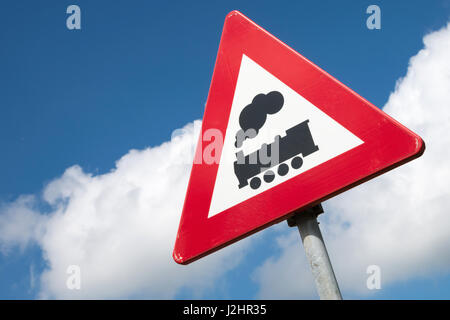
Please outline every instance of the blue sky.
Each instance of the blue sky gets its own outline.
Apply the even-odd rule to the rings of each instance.
[[[170,140],[172,131],[202,116],[225,15],[232,10],[237,9],[342,82],[376,105],[382,107],[387,101],[399,78],[405,76],[409,59],[423,47],[423,36],[444,26],[449,19],[450,2],[445,0],[425,1],[198,1],[191,2],[111,1],[19,1],[1,1],[0,8],[0,148],[0,202],[7,203],[24,194],[41,194],[44,186],[70,166],[78,164],[87,172],[101,174],[109,171],[118,159],[132,149],[143,149]],[[14,250],[0,257],[0,298],[36,298],[40,284],[30,288],[30,267],[37,276],[46,266],[39,246],[31,245],[22,250]],[[218,288],[209,288],[205,296],[215,298],[254,298],[259,288],[249,274],[270,255],[277,255],[277,248],[271,244],[273,237],[269,235],[256,244],[237,268],[230,270]],[[391,284],[371,297],[377,298],[450,298],[450,277],[444,273]],[[81,30],[68,30],[65,25],[66,9],[69,4],[79,4],[82,14]],[[372,3],[381,7],[382,30],[367,30],[365,10]],[[174,296],[178,298],[195,297],[191,289],[182,289]]]

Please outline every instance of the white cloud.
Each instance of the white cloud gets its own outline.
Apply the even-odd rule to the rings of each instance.
[[[41,236],[46,222],[46,216],[40,215],[34,210],[36,200],[34,196],[22,196],[12,203],[2,204],[0,207],[0,250],[3,254],[7,254],[13,247],[18,246],[22,250]]]
[[[406,76],[399,80],[383,110],[423,137],[427,148],[422,157],[326,202],[324,206],[326,214],[320,217],[322,230],[344,297],[370,293],[366,286],[366,267],[373,264],[381,266],[382,288],[399,281],[436,274],[448,274],[450,270],[450,168],[449,163],[450,153],[450,25],[424,37],[424,49],[411,59]],[[292,229],[287,242],[280,246],[280,256],[268,260],[256,270],[255,277],[260,286],[259,297],[271,297],[310,298],[316,296],[309,269],[305,268],[306,263],[297,231]]]
[[[306,276],[310,271],[304,254],[303,254],[299,235],[297,229],[292,228],[291,232],[286,232],[288,228],[287,223],[282,223],[274,229],[278,232],[282,232],[285,234],[276,238],[275,242],[282,254],[278,256],[269,258],[253,273],[253,280],[259,284],[259,289],[258,298],[273,299],[290,299],[298,297],[309,299],[317,298],[312,277]]]
[[[16,202],[4,206],[0,215],[0,245],[5,254],[15,245],[25,246],[32,241],[38,242],[49,266],[40,277],[42,298],[121,298],[125,297],[172,298],[183,288],[191,289],[194,295],[207,294],[209,288],[213,287],[222,274],[239,262],[244,242],[207,257],[187,267],[178,265],[172,259],[171,253],[173,248],[193,156],[193,150],[197,141],[201,122],[197,121],[177,131],[172,140],[159,146],[140,151],[132,150],[118,161],[114,170],[109,173],[95,176],[86,173],[78,166],[69,167],[62,176],[49,184],[43,192],[43,200],[53,209],[50,214],[42,214],[33,209],[34,197],[21,197]],[[67,269],[71,265],[78,265],[81,269],[81,290],[70,290],[66,287]]]

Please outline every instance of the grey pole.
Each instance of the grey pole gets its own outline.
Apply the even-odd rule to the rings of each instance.
[[[342,300],[342,298],[336,278],[321,233],[317,220],[317,215],[324,212],[320,204],[312,208],[295,214],[295,215],[288,219],[288,226],[297,226],[299,230],[307,258],[309,262],[320,299],[325,300]]]

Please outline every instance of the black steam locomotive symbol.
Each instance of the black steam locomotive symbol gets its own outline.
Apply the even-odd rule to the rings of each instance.
[[[278,166],[277,171],[278,175],[285,176],[289,171],[289,165],[286,163],[289,159],[292,169],[299,169],[303,164],[303,160],[300,154],[305,157],[319,150],[318,146],[315,144],[308,124],[310,120],[306,120],[286,130],[286,134],[283,138],[278,134],[270,145],[262,144],[261,148],[245,156],[241,150],[236,153],[237,160],[234,163],[234,171],[239,183],[238,187],[243,188],[249,184],[248,180],[250,179],[250,187],[257,190],[261,184],[261,180],[257,175],[264,172],[263,177],[264,181],[268,183],[272,182],[275,178],[275,174],[272,168]],[[246,106],[241,113],[239,120],[242,129],[237,135],[236,147],[240,147],[245,138],[251,138],[255,137],[260,128],[264,125],[267,115],[277,113],[283,105],[284,99],[280,92],[273,91],[266,95],[260,94],[255,97],[250,105]],[[243,136],[241,131],[250,129],[254,129],[253,134]],[[264,112],[264,116],[260,113]],[[256,118],[258,122],[254,120]]]

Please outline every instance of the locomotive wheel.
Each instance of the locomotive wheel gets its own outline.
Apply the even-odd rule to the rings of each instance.
[[[287,174],[289,170],[289,166],[287,164],[283,163],[279,165],[278,170],[278,174],[281,176],[283,176]]]
[[[260,178],[256,177],[255,177],[250,181],[250,185],[252,189],[258,189],[260,187],[261,183],[261,182]]]
[[[298,156],[297,156],[292,159],[291,164],[292,168],[297,169],[298,169],[302,166],[303,162],[302,158]]]
[[[267,170],[269,171],[266,171],[263,177],[265,182],[269,183],[273,181],[275,177],[275,173],[271,170]]]

